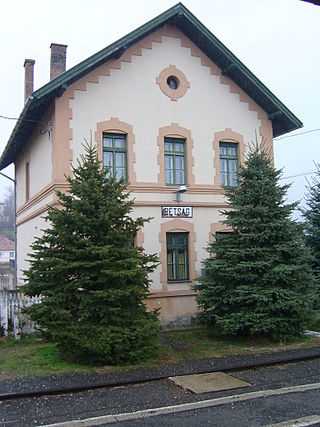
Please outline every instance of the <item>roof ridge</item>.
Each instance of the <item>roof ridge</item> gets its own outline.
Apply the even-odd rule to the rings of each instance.
[[[265,85],[206,27],[180,2],[141,26],[66,71],[34,92],[27,100],[0,159],[0,170],[14,162],[45,111],[49,106],[56,96],[61,96],[65,89],[74,82],[90,72],[101,64],[113,58],[119,58],[131,46],[166,24],[173,24],[181,31],[221,69],[223,74],[227,76],[232,80],[253,100],[267,113],[272,123],[273,135],[275,137],[302,127],[302,123]]]

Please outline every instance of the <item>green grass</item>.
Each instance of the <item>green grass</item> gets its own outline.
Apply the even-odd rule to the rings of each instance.
[[[298,340],[290,344],[276,343],[263,339],[252,338],[248,339],[244,338],[225,338],[209,336],[206,330],[200,329],[196,330],[179,331],[166,333],[166,337],[162,342],[161,358],[169,363],[197,359],[219,357],[244,353],[249,354],[270,351],[275,351],[285,349],[309,347],[315,345],[320,345],[320,340],[305,336]]]
[[[35,336],[32,336],[16,340],[4,338],[0,338],[0,380],[11,377],[27,375],[42,375],[59,373],[76,372],[81,370],[81,365],[64,360],[60,355],[56,345],[52,343],[42,343],[37,341]],[[87,372],[91,367],[85,366]]]
[[[114,367],[110,366],[96,367],[72,362],[64,359],[60,354],[55,344],[38,341],[35,335],[16,340],[5,338],[0,338],[0,380],[27,375],[44,375],[83,372],[117,372],[139,367],[149,367],[176,363],[184,361],[245,353],[250,354],[255,354],[260,352],[309,347],[320,344],[319,338],[304,337],[297,341],[289,344],[272,343],[266,340],[253,339],[223,338],[210,337],[205,330],[201,329],[180,331],[162,332],[160,340],[160,352],[156,359],[133,366]]]

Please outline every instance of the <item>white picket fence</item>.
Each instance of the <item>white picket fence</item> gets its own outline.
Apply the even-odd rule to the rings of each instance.
[[[33,304],[37,304],[41,302],[40,296],[32,297],[28,297],[16,290],[8,290],[0,290],[0,324],[4,335],[8,335],[12,334],[16,339],[20,337],[21,333],[26,334],[33,332],[35,327],[34,323],[22,312],[22,309]]]

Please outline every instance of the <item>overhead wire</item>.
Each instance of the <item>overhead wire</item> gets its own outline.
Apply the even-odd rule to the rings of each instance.
[[[310,171],[304,172],[294,175],[282,177],[279,178],[279,180],[295,178],[297,177],[309,175],[315,174],[317,172],[315,169],[314,171]]]
[[[10,120],[20,120],[17,118],[13,117],[9,117],[1,115],[0,114],[0,118]]]
[[[320,131],[320,128],[317,128],[298,133],[291,135],[281,137],[277,137],[273,139],[278,141],[280,140],[289,138],[306,134]],[[2,115],[0,115],[0,118],[8,120],[14,120],[19,121],[19,120],[23,121],[36,122],[38,123],[39,121],[24,119],[19,118],[15,117],[10,117]]]
[[[320,128],[315,128],[317,129],[313,129],[306,131],[278,138],[273,139],[278,141],[280,140],[289,138],[306,134],[320,131]],[[282,177],[279,180],[288,179],[314,174],[316,171],[315,169],[314,171],[310,171],[304,172],[294,175]],[[41,121],[32,120],[16,118],[17,117],[10,117],[2,115],[0,115],[0,118],[8,120],[25,121],[29,122],[40,123]]]
[[[278,141],[280,140],[289,138],[306,134],[320,131],[320,128],[317,128],[298,133],[291,135],[281,137],[277,137],[273,139]],[[31,120],[27,119],[23,119],[15,117],[10,117],[2,115],[0,115],[0,118],[8,120],[24,121],[33,122],[39,123],[40,121]]]
[[[320,128],[314,128],[316,129],[312,129],[307,131],[301,132],[291,135],[289,135],[281,137],[274,138],[274,140],[279,141],[283,139],[291,138],[293,137],[302,135],[314,132],[316,132],[320,131]]]
[[[2,115],[0,115],[0,118],[8,120],[12,120],[19,121],[24,122],[22,121],[26,122],[41,123],[42,121],[43,120],[38,121],[40,120],[35,120],[23,119],[14,117],[10,117]]]

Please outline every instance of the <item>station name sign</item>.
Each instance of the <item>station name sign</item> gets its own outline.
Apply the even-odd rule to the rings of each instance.
[[[193,216],[193,208],[191,207],[181,206],[163,206],[162,208],[161,206],[162,216],[164,218],[177,218],[175,217],[184,218],[192,218]]]

